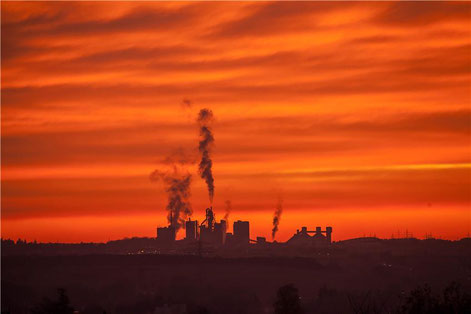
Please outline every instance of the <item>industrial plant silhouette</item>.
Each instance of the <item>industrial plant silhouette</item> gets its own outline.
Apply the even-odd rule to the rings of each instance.
[[[266,237],[256,237],[256,240],[250,238],[250,222],[238,220],[233,222],[233,233],[227,232],[227,220],[216,221],[212,206],[205,210],[205,218],[199,225],[198,220],[188,219],[185,223],[185,238],[178,241],[176,239],[176,227],[171,225],[157,228],[157,242],[160,247],[165,248],[186,248],[197,243],[200,250],[203,247],[216,249],[221,248],[238,248],[254,244],[267,246],[273,243],[267,242]],[[332,244],[332,227],[328,226],[323,231],[321,227],[317,226],[315,230],[311,231],[304,227],[297,231],[288,241],[283,244],[293,246],[316,247],[324,247]],[[170,221],[174,221],[171,216]]]
[[[151,181],[163,181],[165,185],[165,190],[168,196],[168,200],[166,208],[168,212],[167,218],[169,223],[168,227],[157,227],[156,246],[161,250],[174,250],[188,252],[192,247],[196,247],[200,255],[203,250],[234,249],[246,247],[252,244],[268,247],[274,244],[280,246],[280,242],[272,243],[268,242],[265,237],[257,237],[253,240],[250,236],[250,221],[233,221],[233,233],[228,232],[227,218],[217,221],[212,206],[206,208],[205,217],[201,223],[191,219],[192,212],[189,199],[191,182],[191,175],[186,171],[179,171],[174,161],[173,170],[166,172],[156,168],[150,175]],[[206,182],[210,202],[212,205],[215,191],[215,179],[213,173],[212,149],[214,144],[214,137],[212,126],[214,115],[212,109],[204,108],[198,111],[197,121],[199,129],[199,138],[198,149],[200,160],[198,167],[199,176]],[[282,245],[312,247],[324,247],[330,245],[332,241],[332,227],[328,226],[323,230],[318,225],[313,232],[304,226]],[[273,220],[272,238],[274,239],[278,229],[283,208],[280,195]],[[187,234],[183,240],[176,240],[177,231],[181,228],[185,228]],[[230,207],[230,202],[225,204]]]

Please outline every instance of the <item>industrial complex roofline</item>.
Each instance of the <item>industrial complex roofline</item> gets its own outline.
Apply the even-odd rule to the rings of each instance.
[[[227,233],[227,221],[224,220],[216,221],[212,206],[206,209],[205,219],[199,225],[197,220],[193,220],[189,219],[185,224],[186,234],[184,241],[189,242],[194,242],[215,247],[225,246],[234,246],[247,245],[251,243],[268,243],[264,237],[259,237],[255,240],[250,239],[250,232],[249,221],[234,221],[233,226],[233,233]],[[331,244],[332,240],[332,235],[333,227],[327,226],[324,231],[319,225],[315,230],[309,230],[304,226],[294,234],[286,243],[290,245],[299,246],[315,246]],[[169,245],[176,241],[176,229],[172,226],[157,228],[157,239],[163,244]]]

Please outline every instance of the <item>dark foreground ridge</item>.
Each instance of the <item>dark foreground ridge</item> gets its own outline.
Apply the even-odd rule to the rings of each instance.
[[[283,243],[258,241],[253,243],[247,242],[242,245],[222,246],[208,246],[198,241],[190,242],[185,240],[175,241],[170,244],[163,243],[157,238],[128,238],[100,243],[47,243],[29,242],[19,239],[15,242],[9,239],[1,240],[2,256],[25,255],[57,255],[128,254],[132,255],[141,254],[168,255],[193,255],[209,257],[217,256],[222,257],[272,257],[276,256],[295,257],[314,257],[319,258],[323,256],[332,258],[346,254],[379,253],[386,255],[390,254],[397,255],[405,254],[420,255],[442,255],[447,253],[454,254],[464,254],[471,248],[471,238],[466,238],[456,241],[433,239],[422,240],[413,238],[389,239],[381,239],[373,237],[366,237],[334,242],[319,242],[309,239],[306,243],[303,238],[298,242],[297,235],[302,235],[302,231],[293,236],[294,241],[288,241]]]
[[[471,287],[471,242],[468,238],[458,241],[402,239],[386,240],[363,238],[337,242],[326,248],[280,248],[273,250],[262,250],[255,243],[244,251],[226,252],[222,250],[200,254],[142,253],[139,245],[156,239],[141,239],[137,238],[101,244],[40,244],[3,242],[2,253],[2,313],[48,313],[54,308],[74,309],[77,313],[177,313],[182,314],[205,313],[451,313],[468,313],[471,308],[470,294]]]

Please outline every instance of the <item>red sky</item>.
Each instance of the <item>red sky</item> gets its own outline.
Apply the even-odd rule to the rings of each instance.
[[[277,239],[286,240],[299,228],[332,225],[334,240],[369,235],[388,237],[400,230],[421,238],[427,233],[447,239],[459,239],[471,231],[471,3],[438,2],[375,3],[303,2],[291,3],[261,2],[213,2],[209,3],[159,2],[2,2],[1,59],[2,237],[44,241],[103,241],[133,236],[155,236],[155,227],[166,225],[166,194],[163,186],[149,181],[151,171],[168,167],[163,161],[178,150],[197,157],[198,131],[195,120],[199,108],[211,108],[215,114],[213,160],[216,218],[223,218],[226,199],[234,204],[230,219],[251,220],[251,235],[270,238],[273,214],[280,194],[285,204]],[[195,217],[201,221],[208,199],[205,185],[193,164],[188,170],[193,174],[191,201]],[[185,98],[192,101],[190,109],[181,104]]]

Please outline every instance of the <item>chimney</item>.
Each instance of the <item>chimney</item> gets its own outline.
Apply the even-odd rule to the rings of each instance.
[[[332,227],[328,226],[327,228],[326,226],[326,237],[329,243],[333,242],[332,241],[331,235],[332,233]]]

